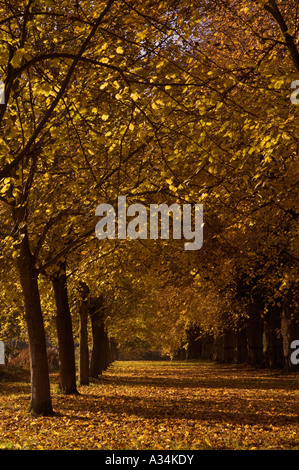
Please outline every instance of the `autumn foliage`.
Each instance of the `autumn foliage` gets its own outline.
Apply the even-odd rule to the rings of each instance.
[[[44,423],[23,413],[25,398],[18,401],[19,393],[28,393],[29,384],[14,388],[5,382],[7,405],[5,440],[13,446],[56,447],[61,439],[71,447],[134,446],[237,448],[296,446],[294,417],[295,395],[284,383],[296,387],[296,380],[285,378],[273,379],[272,372],[295,373],[297,367],[290,359],[292,341],[299,340],[298,197],[298,105],[290,99],[294,82],[299,79],[298,10],[297,0],[160,1],[102,0],[97,2],[64,0],[9,0],[0,4],[0,79],[4,86],[4,100],[0,107],[0,340],[6,342],[8,368],[18,341],[25,342],[30,352],[22,362],[30,367],[30,411],[45,418]],[[116,204],[118,196],[126,196],[127,204],[202,204],[204,209],[203,244],[200,250],[186,251],[182,239],[145,239],[137,235],[135,239],[97,239],[95,208],[102,203]],[[161,364],[158,368],[115,365],[108,369],[117,359],[212,360],[224,367]],[[125,442],[115,416],[128,411],[135,419],[123,418],[131,439]],[[86,433],[102,421],[107,433],[89,442]],[[197,422],[180,412],[179,400],[194,407]],[[231,388],[226,396],[227,375],[242,389],[242,401]],[[280,386],[288,413],[280,418],[280,405],[275,403]],[[155,427],[146,412],[151,402],[158,423]],[[269,399],[261,388],[250,386],[255,379],[265,385]],[[135,373],[137,405],[131,403]],[[254,379],[248,366],[264,370]],[[40,430],[40,444],[28,435],[29,425],[33,436]],[[272,405],[277,418],[277,426],[269,420]],[[62,437],[59,427],[67,422],[70,426]],[[284,422],[290,424],[292,431],[280,430]],[[232,411],[224,410],[229,402],[237,405]],[[14,433],[17,425],[21,431],[17,442]],[[51,441],[47,440],[49,425],[53,432]],[[149,431],[136,432],[146,423]],[[244,416],[236,409],[244,404]],[[163,380],[168,395],[162,396]],[[182,387],[182,382],[190,383],[190,389]],[[229,429],[223,438],[224,422]],[[80,431],[81,442],[72,430]],[[256,404],[257,393],[264,399]],[[58,360],[58,376],[53,375]],[[114,394],[118,405],[112,406]],[[148,373],[154,376],[145,383]],[[106,408],[97,405],[104,400]]]

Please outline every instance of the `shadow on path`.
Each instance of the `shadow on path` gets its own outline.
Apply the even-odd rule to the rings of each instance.
[[[126,415],[150,419],[181,419],[191,421],[208,421],[212,423],[228,423],[246,425],[284,426],[299,423],[299,391],[297,378],[235,366],[228,366],[200,364],[189,367],[172,367],[170,362],[169,367],[154,366],[145,368],[132,367],[124,368],[120,366],[115,366],[105,373],[98,381],[94,381],[89,393],[83,394],[69,403],[68,407],[83,412],[88,402],[88,409],[93,415],[101,413],[122,416]]]

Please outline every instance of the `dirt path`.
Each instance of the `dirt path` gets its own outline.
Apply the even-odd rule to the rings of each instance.
[[[0,417],[1,447],[7,447],[55,449],[163,449],[168,450],[188,449],[299,449],[299,376],[279,374],[265,371],[257,371],[243,367],[202,363],[168,362],[117,362],[97,381],[93,381],[89,386],[79,387],[80,395],[76,397],[64,396],[57,393],[57,385],[53,384],[53,405],[58,415],[53,418],[35,418],[27,414],[26,408],[28,401],[28,384],[4,383],[0,400],[1,410]]]

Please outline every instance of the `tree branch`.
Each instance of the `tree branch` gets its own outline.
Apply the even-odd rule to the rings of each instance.
[[[94,25],[92,29],[87,37],[84,41],[74,59],[63,81],[59,91],[53,101],[51,105],[37,126],[35,130],[32,135],[23,149],[15,159],[4,167],[0,172],[0,179],[5,178],[10,172],[14,168],[18,165],[21,161],[31,150],[37,139],[44,128],[44,127],[50,118],[57,105],[63,96],[69,84],[74,72],[76,66],[83,54],[86,50],[92,38],[95,34],[101,23],[104,17],[111,8],[115,0],[109,0],[105,8],[100,15]]]
[[[299,53],[296,45],[294,41],[294,37],[288,33],[288,27],[284,19],[280,10],[277,5],[276,0],[270,0],[264,5],[264,9],[270,13],[278,24],[282,34],[285,40],[285,44],[289,51],[293,62],[297,71],[299,71]]]

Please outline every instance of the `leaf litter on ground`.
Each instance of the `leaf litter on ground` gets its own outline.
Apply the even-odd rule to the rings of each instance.
[[[168,361],[117,361],[97,380],[92,380],[88,386],[79,386],[79,395],[64,395],[59,392],[57,374],[51,374],[53,406],[57,414],[53,417],[36,417],[28,413],[30,390],[29,378],[22,376],[20,381],[2,380],[0,384],[0,449],[104,449],[119,450],[126,449],[137,450],[150,449],[155,450],[246,449],[299,449],[299,380],[296,374],[286,374],[236,365],[225,365],[208,362]]]

